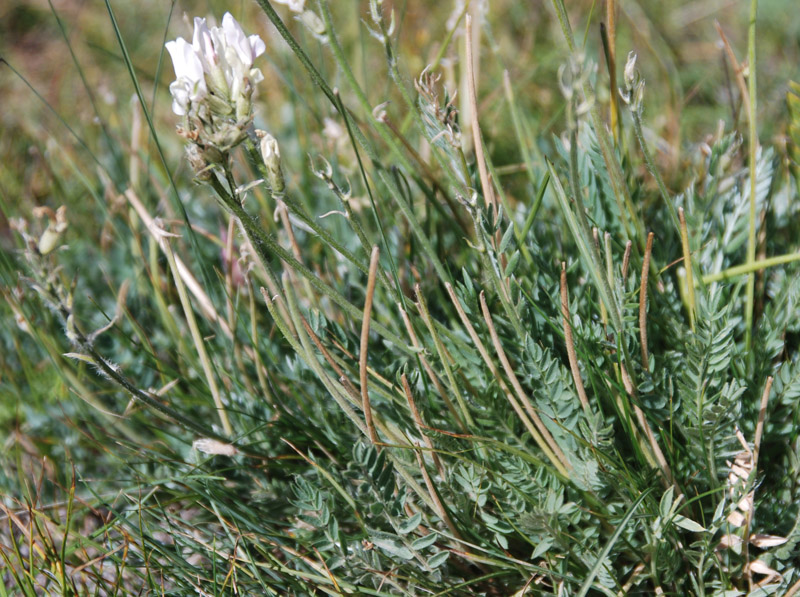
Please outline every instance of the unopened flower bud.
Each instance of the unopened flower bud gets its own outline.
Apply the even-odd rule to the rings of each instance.
[[[254,90],[253,86],[248,77],[245,77],[242,82],[242,87],[241,89],[234,99],[235,103],[235,112],[237,120],[245,120],[249,118],[252,110],[252,104],[251,100]]]
[[[35,209],[33,214],[38,217],[47,216],[49,222],[46,228],[38,240],[38,249],[40,254],[45,255],[50,253],[59,246],[61,236],[68,226],[66,215],[66,206],[61,206],[54,212],[50,209],[45,207]]]
[[[635,52],[631,51],[629,53],[627,61],[624,70],[624,79],[627,90],[632,90],[636,79],[635,65],[637,56]]]
[[[234,111],[228,99],[214,94],[209,94],[204,101],[210,113],[224,118],[233,115]]]
[[[300,19],[310,32],[321,41],[326,41],[326,28],[323,22],[316,13],[309,10],[304,10],[300,16]]]
[[[274,194],[282,194],[285,189],[285,181],[281,169],[280,152],[277,140],[268,133],[264,131],[257,131],[256,134],[262,139],[260,144],[262,157],[267,173],[267,180]]]

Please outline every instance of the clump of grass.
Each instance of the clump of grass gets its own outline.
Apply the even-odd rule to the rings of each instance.
[[[3,594],[495,594],[792,594],[797,591],[800,363],[798,356],[797,184],[790,163],[758,139],[753,109],[746,138],[722,124],[708,139],[681,152],[684,173],[661,169],[658,137],[648,121],[651,99],[634,59],[615,65],[624,31],[609,1],[603,68],[572,28],[574,16],[557,0],[545,29],[555,50],[547,66],[564,108],[546,127],[526,101],[531,65],[500,50],[510,24],[477,3],[456,7],[429,64],[402,43],[414,15],[373,0],[356,16],[324,0],[283,6],[260,0],[245,29],[269,31],[265,63],[251,63],[190,101],[181,95],[179,136],[158,76],[147,80],[109,3],[109,23],[135,99],[112,124],[95,104],[102,132],[97,138],[55,136],[46,155],[56,191],[44,207],[26,211],[20,201],[2,202],[15,234],[2,242],[4,387],[15,400],[1,412],[9,432],[1,471]]]

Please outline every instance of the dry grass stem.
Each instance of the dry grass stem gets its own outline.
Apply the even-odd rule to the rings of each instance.
[[[570,368],[577,392],[581,405],[585,412],[590,412],[590,407],[581,376],[580,369],[574,345],[574,340],[570,320],[568,292],[566,274],[566,265],[563,261],[560,278],[560,286],[561,308],[564,334]]]
[[[558,459],[553,451],[549,448],[544,439],[534,426],[514,397],[488,353],[485,346],[478,336],[450,284],[446,283],[446,289],[467,332],[490,371],[497,382],[501,390],[527,430],[554,466],[562,475],[567,476],[571,466],[566,466]]]
[[[478,166],[480,181],[486,205],[496,210],[496,200],[486,164],[482,139],[478,117],[478,110],[473,50],[472,17],[468,14],[465,19],[466,29],[465,35],[466,47],[466,54],[465,58],[467,74],[468,94],[473,142],[476,160]]]
[[[746,112],[749,112],[749,105],[750,99],[744,74],[745,69],[740,64],[719,22],[715,21],[714,25],[719,35],[728,58],[733,68],[734,73],[737,86],[739,90]]]
[[[435,510],[456,540],[461,541],[462,539],[460,534],[449,515],[443,503],[429,474],[425,465],[424,460],[420,451],[416,449],[415,453],[422,476],[431,501],[435,506]]]
[[[425,372],[440,395],[445,400],[447,400],[447,392],[436,374],[432,369],[423,351],[423,348],[419,341],[409,317],[402,305],[398,301],[397,306],[400,313],[413,347],[418,351],[418,356]]]
[[[624,285],[626,283],[629,269],[630,260],[632,249],[632,241],[628,240],[626,243],[625,250],[623,258],[622,271],[622,279]]]
[[[189,329],[199,357],[204,374],[209,385],[209,389],[224,431],[225,435],[229,437],[233,435],[233,429],[222,401],[214,372],[205,347],[205,339],[201,336],[190,300],[177,267],[175,257],[169,241],[166,237],[162,248],[167,258],[179,296]]]
[[[484,319],[489,330],[494,347],[504,369],[520,401],[524,406],[528,415],[535,425],[546,445],[566,470],[571,468],[570,463],[542,421],[523,389],[503,349],[498,336],[485,299],[485,294],[482,290],[479,296]]]
[[[377,273],[379,262],[379,246],[374,246],[371,253],[369,271],[360,341],[359,365],[362,405],[369,437],[373,444],[378,444],[378,438],[373,420],[368,387],[368,376],[367,363],[370,321]]]
[[[317,335],[308,323],[304,316],[300,318],[301,322],[306,332],[327,363],[332,367],[337,375],[340,382],[347,391],[349,395],[353,398],[354,403],[357,403],[360,397],[360,393],[350,381],[346,374],[322,343]]]
[[[642,356],[642,364],[645,369],[649,369],[648,339],[647,341],[647,302],[648,282],[650,263],[650,259],[653,245],[654,233],[650,232],[648,235],[643,261],[639,302],[639,320],[640,336]]]
[[[457,410],[446,393],[442,395],[443,401],[464,434],[469,432],[468,426],[474,425],[466,404],[461,394],[450,364],[451,359],[436,330],[419,284],[415,284],[415,293],[418,299],[416,304],[419,312],[432,338],[451,390],[457,401],[461,414]]]
[[[425,445],[429,450],[434,463],[441,478],[445,479],[445,472],[441,462],[430,438],[424,431],[426,426],[415,403],[412,392],[405,373],[402,373],[401,378],[402,386],[418,431]]]
[[[767,407],[770,394],[774,379],[772,376],[768,376],[764,390],[761,397],[757,424],[755,432],[753,452],[753,469],[755,470],[757,467],[758,460],[763,433]]]
[[[690,326],[693,332],[695,327],[695,314],[696,310],[695,301],[695,294],[692,263],[688,233],[684,211],[681,206],[678,210],[681,233],[681,239],[684,263],[686,274],[686,284],[687,288],[686,292],[690,319]]]

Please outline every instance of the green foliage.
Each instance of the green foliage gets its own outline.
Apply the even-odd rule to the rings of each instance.
[[[55,107],[61,127],[46,136],[23,114],[13,127],[41,153],[39,182],[4,137],[0,142],[14,168],[2,171],[3,189],[30,189],[37,209],[5,193],[0,206],[12,225],[0,239],[0,393],[0,422],[7,438],[0,467],[2,595],[253,594],[477,595],[782,594],[798,586],[797,550],[800,543],[800,276],[798,272],[797,88],[789,88],[786,155],[762,139],[755,168],[758,262],[747,263],[751,176],[737,110],[716,130],[694,128],[680,141],[679,107],[693,124],[700,114],[728,115],[697,72],[676,69],[660,36],[638,62],[648,76],[648,91],[628,85],[619,131],[605,126],[609,94],[616,92],[589,34],[580,56],[570,56],[562,42],[582,48],[567,19],[592,32],[597,15],[568,13],[560,0],[535,19],[514,2],[447,9],[406,4],[309,2],[303,15],[263,0],[236,15],[269,40],[254,120],[214,121],[239,140],[203,146],[189,130],[178,136],[154,48],[145,29],[128,32],[109,6],[88,47],[69,54],[92,101]],[[100,49],[128,65],[100,63],[118,94],[138,93],[132,106],[97,104],[90,58]],[[469,11],[480,60],[477,119],[472,118],[462,36]],[[261,155],[259,129],[274,135],[281,155]],[[682,81],[700,84],[697,107],[682,96]],[[632,34],[620,20],[616,51],[623,56]],[[755,275],[755,304],[745,298],[746,275]],[[686,213],[686,238],[672,219],[679,207]],[[44,18],[36,12],[15,11],[15,19]],[[646,266],[646,232],[656,237]]]

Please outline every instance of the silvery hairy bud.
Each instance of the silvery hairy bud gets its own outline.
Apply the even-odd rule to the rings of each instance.
[[[624,79],[625,89],[620,89],[620,95],[624,102],[630,105],[632,111],[637,112],[641,112],[643,104],[644,85],[644,81],[635,67],[637,56],[632,50],[629,54],[624,70]]]
[[[635,52],[631,51],[629,53],[627,61],[624,70],[624,80],[626,89],[632,89],[634,85],[636,77],[635,66],[637,56]]]
[[[262,157],[267,173],[267,181],[274,194],[282,194],[285,189],[285,183],[281,168],[280,153],[278,144],[275,138],[265,131],[257,130],[256,135],[261,138],[260,146]]]

